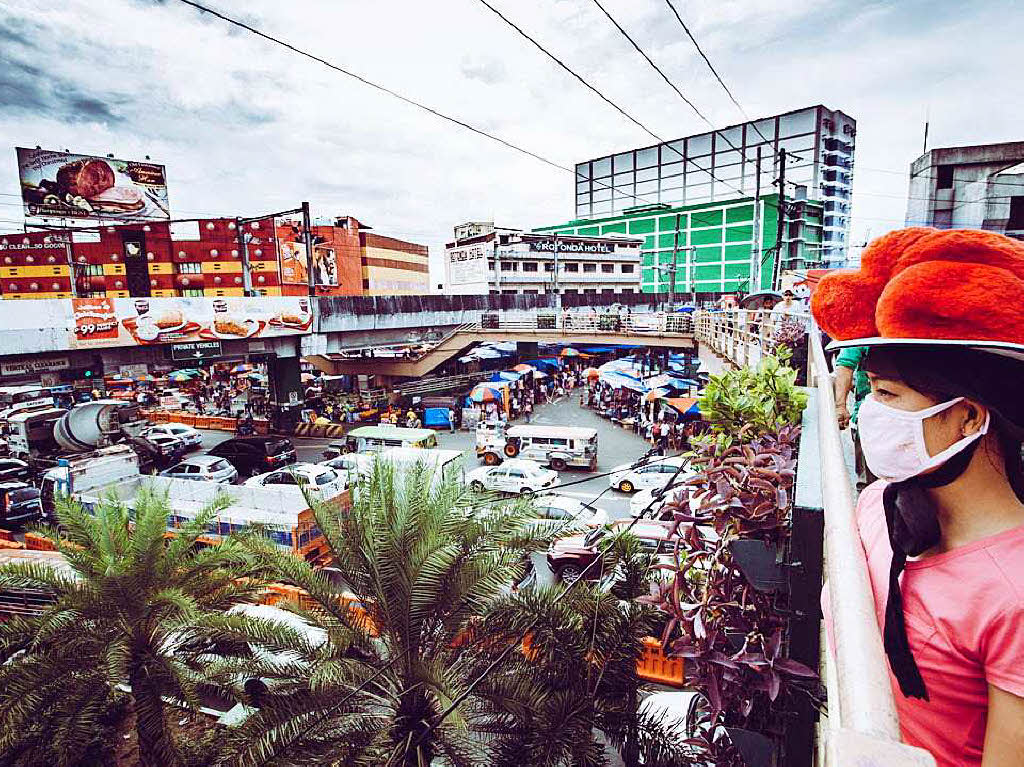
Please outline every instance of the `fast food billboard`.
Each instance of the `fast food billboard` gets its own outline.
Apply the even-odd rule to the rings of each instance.
[[[75,154],[57,151],[18,147],[16,151],[25,216],[33,217],[72,218],[115,220],[170,220],[165,167],[159,164]]]
[[[288,218],[277,218],[275,222],[280,280],[282,284],[307,284],[309,277],[308,272],[309,264],[301,221]]]
[[[118,346],[140,346],[270,338],[311,332],[312,315],[309,297],[195,298],[126,298],[94,297],[70,299],[71,316],[69,346],[76,349]]]

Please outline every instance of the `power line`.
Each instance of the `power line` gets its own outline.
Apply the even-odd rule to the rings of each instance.
[[[756,121],[752,121],[746,111],[734,96],[705,53],[671,0],[665,0],[674,15],[693,45],[729,98],[747,121],[754,129],[764,142],[773,143],[763,133],[758,126]]]
[[[182,3],[220,19],[229,24],[235,26],[349,77],[365,85],[443,120],[523,154],[533,158],[551,167],[576,175],[575,171],[528,149],[524,148],[485,130],[476,127],[461,119],[449,115],[392,89],[382,85],[278,38],[268,34],[248,24],[225,15],[193,0],[178,0]],[[629,194],[633,199],[652,204],[656,204],[651,201],[634,194]]]
[[[478,0],[482,4],[512,28],[557,65],[621,114],[659,142],[664,140],[614,102],[589,82],[573,70],[560,59],[553,54],[486,0]]]
[[[682,92],[667,76],[643,50],[617,21],[610,14],[601,3],[600,0],[591,0],[631,44],[635,49],[662,78],[669,86],[702,120],[714,129],[714,126],[692,101],[685,96]]]
[[[746,112],[732,93],[719,74],[707,56],[704,52],[671,0],[665,0],[667,4],[672,11],[680,25],[693,44],[695,48],[732,102],[746,119],[750,122],[750,119]],[[768,140],[761,133],[761,138],[766,141]]]
[[[698,170],[708,173],[711,178],[728,187],[742,196],[745,192],[716,177],[711,170],[701,167],[695,160],[687,157],[681,152],[645,126],[612,101],[586,79],[573,70],[560,59],[527,33],[509,18],[491,5],[487,0],[478,0],[485,6],[561,68],[567,72],[588,89],[595,93],[619,112],[639,126],[661,144],[668,147],[682,159],[689,162]],[[613,192],[620,191],[613,182],[611,188]],[[602,184],[598,180],[590,178],[593,184]],[[635,194],[629,194],[634,200],[639,199]],[[657,204],[650,201],[644,201],[650,204]],[[577,182],[581,177],[576,174]]]

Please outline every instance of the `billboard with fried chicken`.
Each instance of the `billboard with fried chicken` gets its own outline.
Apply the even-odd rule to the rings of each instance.
[[[161,164],[107,158],[41,149],[20,148],[16,148],[23,204],[26,217],[73,218],[114,220],[169,220],[170,216],[165,169]]]
[[[96,297],[71,299],[71,348],[172,344],[201,341],[219,341],[254,339],[310,333],[313,320],[309,297],[147,298],[124,298]]]

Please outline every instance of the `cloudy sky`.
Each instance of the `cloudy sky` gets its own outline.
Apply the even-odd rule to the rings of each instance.
[[[7,147],[0,163],[0,231],[11,231],[21,222],[14,145],[35,146],[140,159],[146,154],[167,165],[174,216],[257,214],[311,201],[315,215],[351,214],[383,233],[428,243],[435,258],[455,223],[484,219],[523,228],[561,222],[572,216],[572,176],[437,119],[329,69],[173,0],[0,0],[0,133]],[[1024,89],[1019,48],[1024,8],[1017,0],[901,0],[674,0],[698,39],[750,117],[764,116],[822,102],[858,119],[853,241],[899,226],[906,207],[906,166],[920,153],[925,116],[931,117],[930,146],[1024,140]],[[644,133],[559,69],[475,0],[292,0],[210,0],[208,5],[333,62],[564,165],[652,142]],[[590,0],[489,0],[661,137],[673,138],[703,131],[707,127],[644,62]],[[663,0],[602,0],[604,5],[715,125],[743,121],[694,50]]]

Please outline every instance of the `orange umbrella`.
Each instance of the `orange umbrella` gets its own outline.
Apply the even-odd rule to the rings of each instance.
[[[536,370],[533,366],[523,363],[515,365],[512,370],[516,372],[530,372]]]
[[[600,371],[595,368],[591,367],[584,370],[583,373],[584,376],[589,379],[595,379],[600,377]]]

